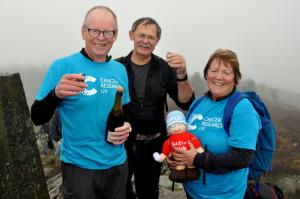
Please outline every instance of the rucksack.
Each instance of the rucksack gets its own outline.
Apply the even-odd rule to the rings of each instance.
[[[242,99],[247,98],[252,104],[254,108],[258,114],[261,120],[262,126],[261,130],[259,132],[257,141],[255,154],[250,166],[249,167],[249,172],[248,179],[253,179],[258,183],[260,176],[266,172],[271,171],[272,167],[272,158],[275,151],[276,141],[276,132],[269,113],[267,108],[265,104],[255,92],[248,92],[250,91],[245,92],[235,91],[229,98],[224,110],[223,119],[223,126],[226,132],[229,134],[229,130],[231,119],[232,114],[235,107]],[[206,97],[205,95],[195,100],[188,113],[187,118],[201,102]]]
[[[277,186],[273,184],[268,183],[264,183],[260,184],[260,188],[258,192],[256,189],[256,185],[253,183],[248,183],[247,186],[247,188],[243,199],[284,199],[285,197],[285,195],[283,191]]]

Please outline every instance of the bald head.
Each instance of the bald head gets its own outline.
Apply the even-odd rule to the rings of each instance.
[[[104,62],[108,54],[117,38],[118,31],[117,26],[117,21],[116,16],[112,10],[107,7],[103,6],[97,6],[90,9],[87,13],[85,17],[83,25],[81,31],[83,40],[85,41],[85,50],[88,55],[92,59],[97,62]]]
[[[118,27],[117,22],[117,18],[114,12],[109,8],[105,6],[96,6],[92,8],[86,13],[83,24],[83,26],[88,26],[91,20],[101,20],[104,18],[100,18],[101,15],[102,17],[102,14],[110,14],[112,16],[114,28],[117,32]],[[94,18],[98,16],[99,18],[97,19],[98,18]]]

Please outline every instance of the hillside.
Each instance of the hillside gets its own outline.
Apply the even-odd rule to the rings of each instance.
[[[24,85],[25,93],[28,105],[31,105],[38,90],[42,81],[47,70],[47,66],[21,66],[17,65],[19,66],[0,67],[0,74],[15,73],[20,73]],[[287,91],[287,90],[273,88],[269,86],[265,85],[258,85],[251,79],[245,79],[240,83],[240,87],[244,88],[247,90],[255,90],[259,92],[263,97],[268,99],[272,99],[272,102],[276,101],[277,102],[282,102],[284,107],[288,107],[295,108],[300,110],[300,93]],[[200,73],[197,72],[190,76],[190,81],[191,81],[196,94],[196,96],[202,95],[207,89],[205,81]]]
[[[268,103],[268,105],[278,133],[277,146],[277,150],[275,154],[273,169],[274,169],[274,172],[286,172],[294,174],[295,173],[300,174],[300,119],[299,114],[300,116],[300,111],[293,109],[288,109],[282,108],[279,103],[275,105]]]

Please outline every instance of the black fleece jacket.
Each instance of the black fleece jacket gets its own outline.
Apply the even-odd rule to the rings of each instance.
[[[115,60],[125,65],[127,71],[129,83],[129,90],[131,101],[124,108],[125,115],[132,126],[133,131],[132,134],[136,133],[148,135],[158,133],[166,133],[166,126],[165,121],[164,108],[166,101],[168,95],[176,104],[178,106],[184,110],[188,109],[195,98],[194,93],[190,100],[186,103],[180,103],[178,99],[178,87],[177,80],[176,71],[169,66],[166,61],[159,57],[153,54],[151,56],[150,66],[146,81],[146,87],[145,94],[143,102],[139,101],[136,92],[134,88],[134,75],[132,70],[130,61],[132,53],[131,51],[126,57],[122,57]]]

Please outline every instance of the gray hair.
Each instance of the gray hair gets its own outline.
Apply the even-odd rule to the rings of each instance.
[[[144,17],[142,18],[137,19],[134,23],[133,23],[131,31],[134,32],[136,31],[137,27],[141,24],[147,25],[152,24],[156,26],[157,30],[157,36],[160,40],[161,36],[161,28],[157,22],[157,21],[152,18],[148,17]]]

